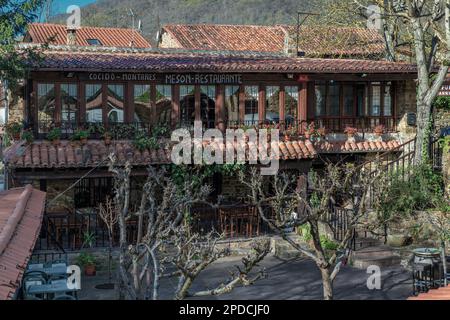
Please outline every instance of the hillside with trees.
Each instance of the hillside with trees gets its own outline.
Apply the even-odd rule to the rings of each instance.
[[[82,8],[82,25],[113,27],[132,27],[132,18],[129,11],[130,7],[134,11],[136,24],[140,19],[142,23],[142,31],[144,36],[153,42],[161,25],[172,23],[183,23],[248,24],[267,25],[280,24],[295,24],[297,20],[297,11],[313,11],[317,8],[323,9],[323,4],[329,0],[275,0],[271,1],[263,0],[163,0],[100,0],[94,4]],[[53,21],[64,22],[64,16],[53,17]]]

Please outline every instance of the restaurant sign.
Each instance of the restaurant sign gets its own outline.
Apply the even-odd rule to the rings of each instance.
[[[441,96],[450,96],[450,82],[448,82],[444,84],[441,89],[438,95]]]
[[[135,81],[154,82],[173,85],[177,84],[182,85],[196,85],[219,84],[242,84],[242,74],[207,74],[203,73],[189,74],[185,74],[181,73],[177,74],[142,73],[132,73],[98,72],[93,72],[95,73],[81,74],[79,78],[90,81]]]
[[[200,74],[171,74],[165,75],[165,83],[168,84],[193,85],[218,84],[242,84],[242,75],[238,74]]]

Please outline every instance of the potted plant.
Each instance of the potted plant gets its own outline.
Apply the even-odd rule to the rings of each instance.
[[[345,134],[347,134],[347,137],[350,139],[354,138],[354,137],[358,130],[356,129],[358,128],[350,127],[346,127],[344,131]]]
[[[82,145],[85,145],[87,142],[89,135],[89,131],[85,130],[77,130],[72,137],[72,140],[75,141],[80,141]]]
[[[27,144],[31,144],[34,140],[34,138],[33,133],[27,130],[22,133],[22,140],[25,140]]]
[[[18,122],[11,122],[6,125],[6,132],[7,132],[9,136],[11,136],[14,141],[16,141],[20,140],[21,136],[21,133],[23,128],[23,124]]]
[[[310,139],[315,133],[316,132],[315,123],[313,122],[311,122],[307,127],[305,131],[305,135],[306,139]]]
[[[317,129],[317,133],[320,137],[325,138],[327,133],[327,129],[324,127],[319,127],[321,128]]]
[[[111,144],[112,138],[112,133],[108,131],[105,131],[103,135],[105,145],[108,146]]]
[[[385,129],[386,128],[382,125],[378,125],[374,128],[374,132],[377,137],[379,137],[384,133]]]
[[[59,145],[61,136],[62,133],[61,128],[53,128],[53,129],[49,131],[47,135],[47,139],[52,142],[53,145],[55,146]]]
[[[96,262],[94,257],[91,253],[85,252],[80,253],[80,254],[77,259],[77,263],[81,266],[82,266],[84,270],[84,274],[87,276],[95,276],[96,274]]]

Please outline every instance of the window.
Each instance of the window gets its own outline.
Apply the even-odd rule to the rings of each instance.
[[[215,128],[215,115],[216,93],[216,87],[212,85],[207,86],[200,86],[201,104],[200,102],[201,110],[201,118],[204,124],[209,128]]]
[[[327,99],[328,109],[329,107],[327,114],[330,116],[339,116],[340,114],[340,85],[335,83],[328,85]]]
[[[158,124],[162,124],[171,125],[172,98],[172,87],[169,85],[156,85],[156,115]]]
[[[240,115],[239,108],[239,99],[240,87],[238,86],[225,86],[225,103],[226,119],[230,122],[235,124],[238,123],[239,119],[239,113]]]
[[[375,83],[371,86],[370,107],[370,116],[380,116],[381,114],[381,84],[379,83]]]
[[[354,89],[353,85],[344,85],[343,88],[344,102],[343,111],[343,115],[346,116],[353,116],[354,114],[355,99],[354,94]]]
[[[149,123],[151,120],[151,115],[150,92],[150,85],[134,85],[134,118],[133,116],[135,122],[140,122]]]
[[[326,114],[326,84],[322,83],[320,83],[315,86],[315,98],[316,96],[315,115],[317,116],[325,116]]]
[[[55,120],[55,84],[38,84],[38,92],[37,96],[38,102],[38,112],[39,132],[46,133],[51,126],[51,125]]]
[[[107,111],[108,119],[110,123],[120,123],[124,122],[124,85],[119,85],[113,84],[115,85],[107,85]]]
[[[259,109],[259,91],[258,86],[245,86],[245,119],[246,124],[253,124],[259,120],[258,107]]]
[[[383,113],[384,116],[392,116],[392,108],[393,110],[392,101],[392,88],[391,83],[386,83],[384,87],[384,90],[383,99],[384,97]]]
[[[87,41],[89,45],[96,46],[101,46],[102,44],[100,40],[96,39],[89,39],[85,40]]]
[[[285,87],[285,120],[287,125],[294,125],[295,122],[298,117],[297,112],[298,108],[299,96],[299,90],[297,86],[289,86]]]
[[[280,93],[280,87],[276,86],[267,86],[266,89],[266,120],[270,121],[272,123],[278,123],[280,120],[280,114],[279,109],[280,103],[279,99]]]
[[[191,85],[180,85],[180,96],[181,122],[182,126],[192,126],[195,120],[195,87]]]
[[[74,123],[78,120],[78,92],[76,84],[61,84],[61,117],[63,122],[67,122]]]
[[[357,84],[356,89],[357,109],[357,116],[361,117],[367,115],[368,97],[367,90],[368,92],[368,87],[364,84]]]
[[[86,122],[103,122],[102,116],[103,94],[102,89],[102,85],[98,84],[86,84]]]

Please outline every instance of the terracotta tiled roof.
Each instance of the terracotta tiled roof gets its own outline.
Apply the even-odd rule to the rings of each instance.
[[[407,299],[410,300],[450,300],[450,286],[448,286],[448,287],[436,289],[437,290],[430,290],[429,292],[420,294],[416,297],[411,297]]]
[[[273,52],[285,52],[285,39],[289,39],[289,48],[296,49],[297,43],[297,27],[288,25],[269,26],[204,24],[194,25],[169,24],[164,26],[162,30],[170,34],[176,43],[178,48],[193,49],[250,51]],[[320,26],[314,27],[302,26],[300,30],[299,43],[299,50],[304,52],[308,57],[358,57],[381,56],[385,51],[384,41],[378,31],[365,28],[347,27],[334,27]]]
[[[178,48],[193,49],[216,50],[249,51],[274,52],[283,52],[284,44],[284,33],[281,28],[274,26],[235,25],[224,25],[208,24],[190,25],[171,24],[163,26],[163,30],[169,33],[178,44]]]
[[[149,42],[138,32],[131,29],[113,28],[87,27],[81,27],[76,32],[77,37],[76,44],[79,46],[91,46],[87,41],[89,39],[96,39],[100,41],[102,46],[117,47],[131,47],[131,43],[134,38],[134,47],[141,48],[150,48],[151,46]],[[58,45],[66,45],[67,41],[67,30],[65,25],[42,23],[31,23],[28,27],[28,32],[25,37],[25,41],[29,42],[42,44],[47,42],[52,38],[51,44]]]
[[[365,141],[355,142],[343,141],[329,142],[325,141],[319,142],[315,142],[314,146],[319,153],[359,153],[376,152],[393,151],[399,148],[401,145],[398,141],[392,140],[387,142],[381,141],[370,141]]]
[[[116,155],[119,164],[124,164],[127,160],[131,159],[131,164],[135,166],[146,166],[152,164],[165,164],[172,163],[171,156],[171,147],[166,143],[161,143],[166,146],[158,150],[146,150],[142,152],[138,150],[133,146],[131,141],[116,141],[107,147],[102,140],[89,140],[87,144],[83,146],[77,145],[73,146],[69,141],[63,141],[56,147],[46,141],[36,141],[30,145],[26,145],[22,142],[15,144],[4,151],[4,160],[10,168],[77,168],[103,166],[107,166],[108,156],[112,153]],[[299,141],[290,142],[279,142],[281,160],[297,160],[314,158],[317,154],[311,141]],[[215,144],[215,150],[225,150],[224,146]],[[248,157],[248,151],[252,145],[249,142],[246,147]]]
[[[16,292],[20,285],[21,280],[39,234],[43,215],[45,200],[45,193],[34,189],[29,185],[23,188],[0,192],[0,300],[4,300],[13,299]]]
[[[76,71],[129,71],[152,72],[255,72],[292,73],[416,73],[416,66],[412,64],[383,61],[344,59],[294,58],[278,55],[265,56],[239,53],[231,54],[191,52],[175,52],[171,50],[118,51],[114,52],[106,50],[85,50],[81,48],[68,50],[64,48],[53,48],[45,53],[45,59],[33,68],[35,69],[53,71],[57,70]]]

